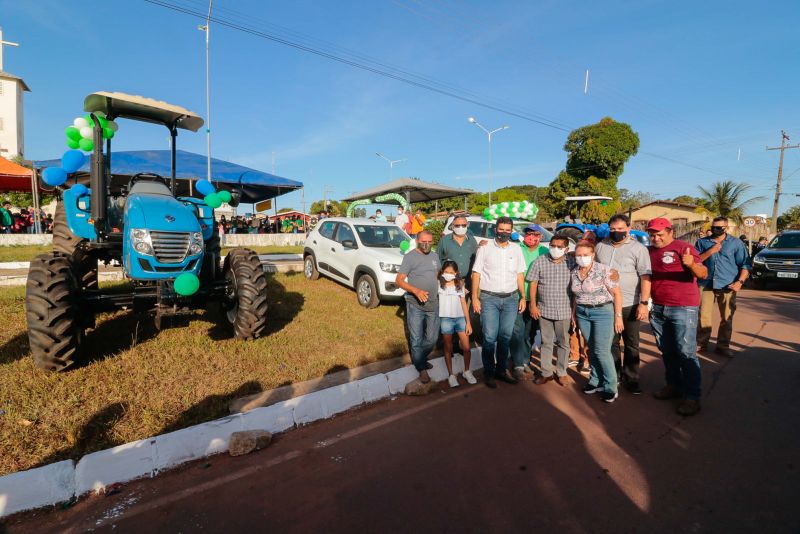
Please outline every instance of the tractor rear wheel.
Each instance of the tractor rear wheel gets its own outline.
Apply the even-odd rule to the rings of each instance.
[[[80,292],[74,263],[70,257],[58,252],[38,255],[31,261],[26,286],[26,315],[31,353],[37,366],[47,371],[63,371],[74,364],[83,336],[84,328],[80,318]]]
[[[72,256],[78,278],[82,289],[87,290],[98,290],[98,267],[96,258],[86,253],[81,245],[89,240],[74,235],[68,225],[64,205],[62,201],[57,203],[53,223],[53,251]]]
[[[227,297],[223,302],[223,311],[228,323],[232,326],[235,338],[248,340],[260,337],[266,328],[268,306],[267,301],[267,281],[262,264],[257,255],[254,251],[242,248],[237,248],[229,251],[226,256],[223,268],[223,275],[229,285]]]

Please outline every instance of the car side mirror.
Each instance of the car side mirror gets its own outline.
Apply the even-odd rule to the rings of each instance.
[[[356,244],[353,240],[346,240],[342,241],[342,246],[347,249],[356,249],[358,248]]]
[[[231,200],[227,203],[232,207],[237,207],[240,203],[241,195],[241,191],[235,188],[230,191],[231,196]]]

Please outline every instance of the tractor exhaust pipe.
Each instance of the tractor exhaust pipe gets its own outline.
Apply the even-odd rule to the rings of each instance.
[[[99,121],[93,113],[90,114],[93,124],[93,152],[90,166],[91,210],[91,215],[97,236],[97,242],[101,242],[105,241],[107,234],[106,224],[107,216],[107,176],[105,172],[105,168],[102,148],[103,146],[103,139],[102,128]]]

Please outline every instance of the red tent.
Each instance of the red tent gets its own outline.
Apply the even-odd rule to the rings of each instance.
[[[0,157],[0,192],[6,192],[10,191],[21,192],[32,192],[32,187],[31,178],[32,170]]]

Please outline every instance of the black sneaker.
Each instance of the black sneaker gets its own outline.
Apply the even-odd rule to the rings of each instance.
[[[486,376],[484,382],[486,386],[492,389],[496,389],[497,385],[494,377],[490,375]]]
[[[618,396],[618,392],[609,393],[611,392],[603,392],[601,395],[602,400],[607,403],[612,403],[616,400]]]
[[[426,362],[426,369],[429,370],[433,369],[434,366],[429,362]]]
[[[602,390],[602,387],[598,385],[594,385],[586,384],[583,388],[583,393],[590,395]]]
[[[628,381],[623,383],[627,391],[634,395],[641,395],[642,391],[638,382]]]

